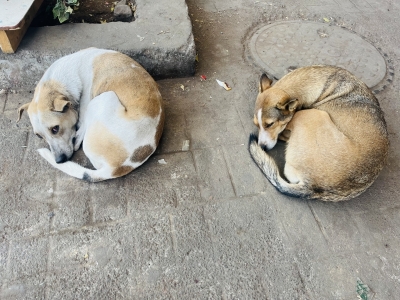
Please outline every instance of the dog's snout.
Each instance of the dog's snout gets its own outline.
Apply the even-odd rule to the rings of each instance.
[[[62,163],[66,162],[68,158],[67,157],[65,154],[62,154],[56,157],[56,163]]]

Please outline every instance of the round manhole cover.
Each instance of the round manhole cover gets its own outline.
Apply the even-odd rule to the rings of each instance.
[[[321,23],[298,21],[284,21],[265,26],[255,32],[250,41],[250,50],[257,64],[258,64],[268,72],[277,78],[280,78],[286,74],[290,68],[316,64],[322,64],[333,65],[345,68],[362,80],[370,87],[374,86],[384,79],[386,72],[386,64],[385,60],[376,48],[356,34],[342,28]]]

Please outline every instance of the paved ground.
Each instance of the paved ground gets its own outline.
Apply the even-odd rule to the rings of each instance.
[[[399,169],[399,105],[400,81],[397,75],[400,65],[399,37],[400,23],[400,3],[391,0],[257,1],[234,0],[228,1],[188,0],[189,12],[194,28],[195,43],[200,57],[195,77],[158,81],[165,100],[167,121],[162,143],[156,154],[142,167],[124,178],[102,183],[91,184],[73,179],[51,168],[34,150],[45,145],[32,134],[27,118],[15,125],[16,107],[30,100],[32,95],[25,91],[0,95],[0,141],[2,153],[0,160],[0,299],[309,299],[357,299],[357,287],[369,286],[368,299],[400,299],[400,193],[398,187]],[[253,129],[252,112],[260,70],[246,53],[245,45],[257,26],[283,20],[310,20],[324,22],[322,18],[329,18],[330,22],[344,26],[365,37],[384,52],[394,69],[393,82],[377,95],[386,114],[391,143],[388,164],[372,187],[356,199],[341,203],[327,203],[294,199],[279,194],[266,180],[250,159],[246,147],[248,135]],[[215,79],[224,80],[233,87],[229,93],[217,85]],[[182,151],[183,142],[190,140],[189,151]],[[76,160],[86,163],[83,153],[78,153]],[[207,75],[207,81],[200,81],[200,75]],[[168,164],[158,164],[163,158]],[[275,151],[282,150],[282,144]]]

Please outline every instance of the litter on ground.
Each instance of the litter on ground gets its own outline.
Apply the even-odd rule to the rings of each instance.
[[[216,78],[217,83],[226,90],[228,91],[231,90],[231,86],[230,88],[229,85],[225,82],[221,81],[217,79]]]

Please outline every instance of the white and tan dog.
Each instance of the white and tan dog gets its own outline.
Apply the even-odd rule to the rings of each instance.
[[[370,91],[366,85],[349,72],[341,68],[330,66],[310,66],[294,70],[271,86],[272,81],[264,74],[260,80],[260,87],[254,111],[254,122],[258,129],[258,140],[253,134],[250,138],[250,152],[253,159],[269,180],[280,192],[289,195],[309,199],[319,199],[327,201],[337,201],[350,199],[362,193],[374,182],[385,163],[388,153],[389,140],[385,120],[378,101]],[[274,147],[278,138],[287,141],[284,172],[286,179],[281,177],[275,162],[264,149],[268,150]]]
[[[164,114],[161,95],[153,78],[136,62],[128,56],[114,51],[93,48],[89,48],[64,57],[54,62],[44,74],[35,90],[33,100],[19,108],[19,120],[24,110],[27,110],[35,134],[46,140],[52,152],[47,149],[38,149],[39,153],[53,166],[72,176],[92,182],[100,181],[125,175],[144,163],[155,150],[158,145],[162,133],[164,121]],[[83,151],[97,170],[88,169],[71,161],[67,161],[83,142]]]

